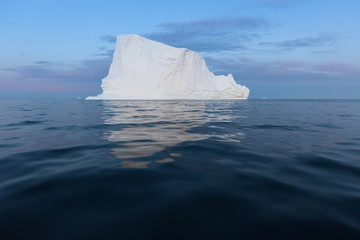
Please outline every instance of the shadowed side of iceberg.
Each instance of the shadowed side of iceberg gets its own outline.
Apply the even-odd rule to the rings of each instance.
[[[112,63],[110,67],[109,73],[102,81],[102,86],[103,91],[100,95],[86,98],[87,100],[107,99],[112,100],[131,99],[135,100],[142,99],[151,99],[155,100],[168,99],[247,99],[249,95],[249,88],[236,83],[231,74],[216,76],[208,70],[205,61],[199,54],[184,48],[176,48],[132,34],[133,35],[121,35],[117,37],[117,41]]]

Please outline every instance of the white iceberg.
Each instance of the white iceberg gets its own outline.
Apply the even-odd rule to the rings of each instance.
[[[216,76],[208,70],[204,59],[197,53],[184,48],[176,48],[132,34],[129,35],[121,35],[117,37],[116,47],[109,73],[102,81],[101,86],[104,92],[96,96],[92,96],[85,98],[90,100],[101,99],[107,100],[136,99],[225,99],[247,99],[249,94],[249,88],[236,83],[231,74]]]

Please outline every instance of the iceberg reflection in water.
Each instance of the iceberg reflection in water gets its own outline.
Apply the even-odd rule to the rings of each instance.
[[[103,135],[109,141],[118,143],[119,147],[112,149],[112,152],[117,158],[122,159],[122,167],[129,168],[146,168],[151,163],[164,163],[174,161],[182,156],[181,153],[173,152],[166,148],[175,145],[189,141],[199,141],[213,137],[217,141],[238,141],[246,136],[241,132],[230,132],[218,131],[224,128],[215,124],[220,122],[224,124],[232,121],[233,115],[229,111],[227,106],[214,108],[214,105],[221,104],[214,101],[104,101],[104,123],[108,125],[117,125],[120,130],[111,130]],[[233,103],[233,101],[221,102],[222,105],[228,105]],[[207,131],[201,131],[201,128],[206,125]]]

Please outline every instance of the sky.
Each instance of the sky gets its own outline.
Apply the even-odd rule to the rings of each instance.
[[[107,75],[111,62],[117,34],[136,34],[177,47],[184,47],[197,52],[205,58],[208,68],[216,74],[225,74],[232,73],[237,82],[250,88],[250,98],[311,98],[360,99],[360,1],[356,0],[223,0],[219,1],[203,0],[184,0],[180,1],[156,0],[149,1],[129,0],[0,0],[0,97],[84,97],[101,93],[101,79]]]

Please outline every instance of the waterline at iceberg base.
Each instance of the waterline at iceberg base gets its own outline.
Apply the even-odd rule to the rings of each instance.
[[[232,75],[230,74],[226,76],[222,75],[216,76],[208,70],[205,61],[202,56],[190,50],[183,48],[176,48],[132,34],[118,36],[112,63],[108,74],[102,81],[101,85],[103,92],[97,96],[92,96],[85,99],[89,100],[104,99],[114,100],[129,99],[137,100],[142,99],[154,100],[169,99],[247,99],[249,95],[249,89],[245,86],[236,83]]]

